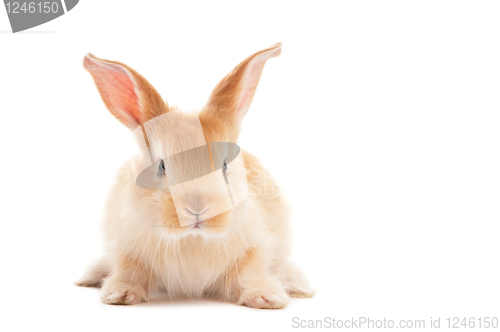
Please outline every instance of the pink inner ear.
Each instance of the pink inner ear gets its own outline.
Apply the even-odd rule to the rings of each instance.
[[[111,112],[127,126],[133,128],[140,124],[141,113],[139,106],[139,100],[135,90],[135,84],[130,76],[125,69],[118,65],[97,60],[86,58],[90,60],[85,63],[86,67],[92,74],[100,91],[104,101]]]
[[[241,121],[246,114],[251,104],[264,67],[265,61],[261,61],[251,65],[244,79],[244,87],[242,92],[240,96],[240,100],[237,107],[235,117],[236,115],[236,121]]]
[[[138,102],[138,97],[135,91],[135,84],[131,80],[128,75],[128,74],[117,71],[111,74],[112,79],[109,82],[110,87],[109,90],[110,101],[114,104],[118,106],[125,111],[131,116],[136,119],[140,119],[140,114]]]
[[[246,114],[252,102],[254,96],[261,76],[263,71],[264,66],[267,60],[276,56],[280,54],[281,50],[282,49],[278,48],[272,51],[260,54],[250,63],[245,76],[243,79],[243,89],[240,96],[240,100],[237,107],[235,117],[235,121],[241,121]]]

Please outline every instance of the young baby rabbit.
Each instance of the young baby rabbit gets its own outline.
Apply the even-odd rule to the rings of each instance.
[[[237,143],[242,121],[249,109],[266,61],[281,54],[281,42],[247,57],[214,88],[208,101],[198,114],[183,113],[168,105],[150,83],[133,69],[119,62],[100,59],[90,53],[84,57],[84,67],[92,76],[106,106],[117,119],[136,133],[144,134],[145,144],[141,144],[139,153],[122,167],[107,201],[104,218],[107,255],[91,267],[76,284],[80,286],[102,286],[102,302],[109,304],[135,304],[148,300],[153,291],[165,291],[171,297],[187,296],[191,298],[210,296],[254,308],[277,309],[285,307],[290,297],[312,297],[314,292],[300,270],[288,260],[291,245],[289,224],[290,212],[274,181],[253,155],[241,150],[242,168],[248,188],[243,199],[229,208],[221,208],[221,197],[211,192],[212,188],[208,185],[194,190],[185,190],[175,197],[172,187],[145,188],[140,186],[135,167],[143,161],[149,162],[155,170],[153,176],[171,185],[173,180],[168,173],[167,157],[174,151],[182,151],[201,145],[192,141],[200,139],[200,134],[195,130],[196,124],[200,125],[201,139],[209,151],[213,173],[223,174],[227,184],[232,175],[232,163],[226,163],[226,157],[214,157],[210,147],[215,142]],[[144,125],[169,114],[175,114],[173,124],[166,126],[155,125],[148,136]],[[194,159],[183,169],[193,171],[202,163]],[[264,185],[271,186],[274,190],[266,189]]]

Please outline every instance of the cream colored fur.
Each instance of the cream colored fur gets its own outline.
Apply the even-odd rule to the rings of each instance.
[[[76,284],[83,286],[102,286],[102,302],[110,304],[136,304],[148,300],[151,292],[164,291],[171,297],[203,298],[208,296],[256,308],[276,309],[285,307],[290,297],[311,297],[314,292],[298,267],[288,261],[291,245],[290,211],[276,183],[255,157],[243,151],[249,191],[247,198],[235,208],[203,222],[199,228],[180,226],[169,191],[140,188],[136,185],[131,160],[123,166],[108,198],[104,213],[105,237],[107,254],[92,266]],[[279,54],[282,44],[277,44],[246,59],[215,88],[209,101],[199,114],[184,114],[186,122],[198,116],[207,142],[237,142],[241,120],[247,111],[266,60]],[[107,106],[117,118],[131,128],[160,114],[172,110],[166,103],[154,106],[161,99],[145,79],[130,68],[122,64],[87,56],[85,66],[93,76]],[[137,98],[137,104],[128,101],[116,106],[120,91],[115,91],[114,84],[108,84],[106,80],[113,79],[114,72],[131,76],[128,89],[132,86],[136,93],[129,93],[130,98]],[[174,140],[168,136],[168,144],[152,146],[153,154],[160,159],[168,146],[185,143],[191,137],[187,131]],[[208,206],[217,203],[217,198],[204,191],[201,201]],[[146,150],[134,158],[147,158]],[[162,141],[160,130],[155,141]]]

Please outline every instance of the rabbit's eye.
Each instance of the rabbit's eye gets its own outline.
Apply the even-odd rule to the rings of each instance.
[[[227,164],[225,160],[223,163],[223,174],[226,175],[227,175]]]
[[[164,177],[165,173],[165,167],[164,162],[165,161],[161,160],[158,166],[158,176],[163,177]]]

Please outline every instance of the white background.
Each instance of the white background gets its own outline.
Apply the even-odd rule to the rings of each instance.
[[[11,34],[5,10],[0,6],[0,37],[1,185],[0,233],[2,330],[101,331],[177,331],[181,328],[204,330],[292,330],[292,318],[309,319],[367,317],[374,319],[426,319],[441,317],[443,327],[446,317],[500,316],[499,220],[500,180],[500,3],[493,1],[340,1],[283,2],[263,1],[83,1],[65,16],[23,33]],[[284,311],[261,311],[224,303],[158,300],[132,307],[102,305],[98,290],[72,286],[89,263],[102,254],[101,210],[114,173],[134,148],[130,133],[106,111],[89,74],[82,67],[83,55],[89,52],[101,57],[125,62],[144,75],[169,102],[191,111],[203,105],[214,85],[246,56],[282,40],[283,54],[267,63],[253,106],[246,118],[239,146],[257,155],[280,182],[294,209],[294,259],[302,266],[318,293],[313,299],[294,299]]]

